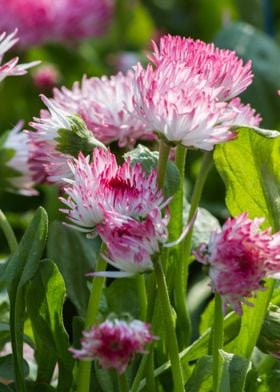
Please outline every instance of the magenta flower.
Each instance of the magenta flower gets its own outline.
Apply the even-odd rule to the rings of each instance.
[[[83,332],[84,338],[81,340],[82,346],[80,350],[71,348],[70,351],[72,352],[75,359],[84,360],[97,360],[103,369],[115,369],[119,374],[124,373],[130,360],[138,353],[143,354],[147,352],[145,347],[155,339],[155,336],[151,333],[149,324],[147,324],[139,320],[135,320],[128,322],[116,319],[114,320],[107,320],[100,324],[101,325],[94,326],[88,331]]]
[[[0,0],[0,8],[6,11],[1,14],[0,23],[0,31],[12,31],[16,25],[19,31],[20,45],[26,47],[48,41],[80,40],[86,37],[97,36],[104,34],[110,20],[113,5],[111,0],[57,0],[54,2],[51,0]]]
[[[227,106],[226,102],[220,102],[217,97],[219,90],[207,86],[207,81],[199,76],[199,74],[195,74],[191,68],[187,68],[184,64],[167,59],[163,59],[155,69],[149,64],[145,70],[139,63],[135,69],[135,90],[134,107],[142,121],[146,122],[150,128],[156,131],[169,141],[176,143],[180,143],[187,147],[193,147],[205,150],[212,150],[215,144],[222,143],[235,137],[234,133],[230,131],[230,126],[237,114],[232,111],[226,110]]]
[[[6,63],[0,66],[0,82],[8,76],[17,76],[26,74],[28,68],[32,67],[40,63],[40,61],[36,61],[24,64],[18,64],[18,57],[15,57]],[[18,40],[16,37],[17,31],[16,29],[15,31],[7,36],[5,32],[0,35],[0,63],[1,63],[4,55]]]
[[[160,251],[160,244],[166,243],[168,236],[167,225],[169,220],[167,215],[164,219],[161,216],[160,210],[157,208],[148,213],[144,219],[140,221],[134,218],[119,214],[115,212],[105,212],[105,223],[97,225],[97,232],[106,245],[108,250],[108,257],[103,255],[104,259],[116,268],[120,269],[122,272],[112,272],[111,275],[118,277],[131,276],[140,273],[153,270],[152,256]],[[104,275],[109,276],[107,271]]]
[[[150,129],[135,115],[133,108],[133,96],[134,92],[132,83],[134,76],[133,72],[129,71],[126,75],[119,73],[108,78],[104,76],[100,78],[94,77],[89,79],[84,77],[79,87],[79,82],[75,82],[71,91],[62,86],[62,90],[54,89],[54,104],[70,114],[79,114],[86,124],[88,128],[98,140],[106,144],[117,142],[120,147],[133,147],[137,140],[153,140],[154,136]]]
[[[46,64],[37,68],[37,70],[32,73],[32,78],[35,86],[40,90],[47,91],[45,90],[50,91],[57,85],[60,78],[60,75],[58,70],[54,65],[50,64]]]
[[[244,91],[252,82],[253,76],[251,70],[251,60],[244,65],[242,60],[236,56],[234,51],[216,48],[213,44],[208,44],[199,40],[177,36],[166,35],[161,37],[159,47],[153,42],[154,53],[148,57],[158,66],[165,59],[170,59],[176,62],[182,62],[186,67],[191,69],[193,74],[200,75],[201,78],[206,80],[209,87],[219,89],[218,96],[219,100],[229,100]]]
[[[244,213],[235,218],[229,219],[225,222],[221,232],[213,232],[208,244],[203,243],[194,253],[198,261],[208,266],[212,290],[222,296],[224,312],[229,304],[238,314],[242,314],[241,303],[252,305],[248,302],[247,297],[252,297],[257,290],[264,290],[262,280],[266,277],[277,277],[280,271],[280,232],[272,235],[270,228],[261,232],[260,225],[264,222],[264,218],[249,219],[247,213]]]
[[[135,219],[145,217],[149,212],[155,208],[161,208],[165,205],[162,192],[158,189],[156,179],[156,170],[147,175],[143,170],[140,164],[130,165],[129,159],[118,167],[115,156],[108,151],[96,148],[93,152],[92,163],[89,162],[89,157],[85,157],[81,153],[77,159],[68,163],[73,173],[73,179],[66,180],[69,185],[65,187],[65,192],[68,198],[61,198],[62,202],[69,208],[62,211],[68,214],[68,219],[75,224],[76,228],[91,235],[96,233],[95,230],[96,224],[104,222],[104,212],[108,211],[112,211]]]

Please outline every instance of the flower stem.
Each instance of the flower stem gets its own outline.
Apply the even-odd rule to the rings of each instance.
[[[119,392],[129,392],[129,388],[127,378],[125,373],[121,374],[118,374],[118,380]]]
[[[95,323],[98,311],[101,296],[105,279],[104,277],[98,277],[93,277],[93,280],[87,311],[85,322],[85,328],[88,329]],[[91,361],[80,361],[78,366],[77,387],[77,392],[89,392],[90,388],[91,368]],[[107,266],[106,262],[102,258],[102,253],[105,247],[104,242],[101,246],[100,252],[96,267],[96,272],[105,271]]]
[[[145,321],[147,316],[147,296],[145,282],[145,278],[144,274],[140,274],[142,275],[138,275],[136,279],[137,281],[137,290],[140,306],[139,316],[140,320],[141,320]]]
[[[181,331],[180,338],[180,347],[185,348],[189,343],[191,332],[191,325],[186,305],[186,297],[188,277],[188,267],[191,250],[191,245],[193,229],[191,228],[183,241],[179,245],[180,252],[179,255],[179,267],[177,270],[177,274],[174,281],[179,283],[175,285],[175,293],[174,291],[179,316],[180,314],[179,322],[182,322],[179,325]],[[189,214],[187,223],[189,223],[198,207],[205,182],[213,161],[212,156],[212,152],[207,151],[203,157],[199,174],[196,180],[192,196]]]
[[[186,270],[187,266],[185,262],[183,241],[169,251],[169,259],[176,263],[176,273],[174,291],[175,307],[177,315],[177,320],[178,340],[179,346],[182,350],[189,343],[191,328],[191,324],[186,302],[186,278],[187,272]],[[183,212],[184,190],[185,167],[185,163],[187,151],[184,146],[178,145],[176,148],[176,155],[175,162],[180,174],[181,181],[179,190],[176,192],[170,205],[170,211],[171,217],[169,226],[170,238],[171,241],[179,237],[183,229]]]
[[[8,243],[10,250],[11,254],[14,254],[16,251],[18,247],[17,239],[16,238],[12,228],[2,210],[0,210],[0,226],[2,229]]]
[[[171,147],[162,140],[160,140],[159,155],[158,165],[157,170],[157,181],[159,188],[163,189],[165,177],[168,159],[170,148]]]
[[[174,387],[173,392],[184,392],[184,385],[182,371],[179,357],[179,353],[177,340],[172,317],[172,310],[169,298],[167,286],[163,268],[159,259],[155,257],[154,264],[154,268],[158,289],[159,299],[161,304],[163,320],[165,324],[165,333],[166,345],[168,350],[171,363],[171,367],[173,378]]]
[[[214,320],[212,336],[213,348],[212,347],[213,359],[213,392],[218,392],[219,389],[220,361],[220,355],[219,350],[223,348],[223,322],[222,303],[220,295],[215,294],[215,307]]]

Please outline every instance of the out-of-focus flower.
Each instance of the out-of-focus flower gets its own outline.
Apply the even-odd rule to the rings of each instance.
[[[205,79],[200,78],[200,75],[193,73],[191,68],[185,67],[183,63],[177,63],[168,59],[163,59],[155,69],[149,64],[145,70],[139,63],[135,69],[135,86],[134,106],[140,118],[145,122],[154,130],[163,136],[169,141],[176,143],[180,143],[187,147],[193,147],[200,148],[204,150],[212,150],[215,144],[222,143],[235,137],[234,133],[230,131],[230,126],[222,123],[231,123],[235,116],[234,112],[226,111],[227,104],[217,99],[217,89],[209,88]]]
[[[67,198],[60,198],[68,208],[63,210],[67,215],[68,219],[77,226],[80,230],[90,234],[94,234],[96,225],[104,221],[104,211],[113,211],[131,218],[142,218],[155,208],[163,208],[164,204],[163,194],[158,188],[156,180],[156,172],[154,169],[149,175],[144,172],[140,164],[130,165],[129,159],[120,166],[117,165],[115,156],[108,151],[97,148],[93,151],[92,163],[89,162],[89,156],[85,158],[81,153],[75,162],[68,162],[73,174],[73,179],[66,180],[69,186],[65,187]]]
[[[0,82],[8,76],[17,76],[26,74],[28,68],[32,67],[40,63],[40,61],[36,61],[24,64],[18,64],[18,57],[15,57],[6,63],[0,66]],[[16,38],[17,30],[14,31],[14,32],[8,35],[4,31],[0,36],[0,62],[1,64],[4,54],[19,40]],[[0,27],[0,31],[2,30]]]
[[[153,54],[149,56],[150,60],[154,62],[157,66],[165,59],[170,59],[176,62],[182,62],[188,68],[192,69],[193,74],[199,74],[201,78],[207,80],[207,85],[212,88],[219,88],[218,100],[228,100],[238,95],[242,92],[252,83],[253,75],[251,71],[251,62],[249,61],[244,65],[242,59],[238,58],[234,51],[216,48],[214,44],[208,44],[202,41],[178,36],[165,35],[161,37],[159,47],[153,42]]]
[[[46,64],[48,65],[43,65],[39,67],[32,73],[32,77],[34,84],[39,90],[48,91],[52,90],[58,83],[60,76],[58,69],[53,65],[51,64]]]
[[[17,126],[8,133],[0,147],[0,152],[4,166],[2,169],[3,174],[2,183],[4,180],[4,186],[7,190],[12,191],[29,196],[36,195],[37,191],[33,188],[35,184],[32,171],[28,163],[31,155],[31,150],[27,133],[21,131],[23,123],[20,122]]]
[[[228,219],[220,232],[213,232],[208,244],[203,243],[194,253],[198,261],[208,266],[212,290],[221,295],[224,309],[229,305],[239,314],[242,314],[242,303],[251,305],[246,298],[252,297],[257,290],[264,290],[262,280],[266,277],[278,277],[280,270],[280,232],[272,235],[270,228],[261,232],[260,225],[264,222],[263,218],[248,219],[248,213],[244,213],[235,218]]]
[[[135,354],[141,354],[146,353],[146,346],[151,343],[156,337],[150,332],[150,325],[139,320],[127,321],[116,319],[113,320],[107,320],[97,326],[93,326],[89,331],[83,331],[84,338],[81,341],[82,346],[80,350],[71,348],[70,350],[73,354],[74,358],[81,360],[97,360],[103,369],[114,369],[120,374],[124,373],[128,365],[129,361],[133,358]]]
[[[52,0],[0,0],[0,8],[6,11],[1,14],[0,23],[0,31],[13,31],[15,26],[18,28],[21,46],[28,46],[50,41],[78,40],[86,37],[99,36],[104,34],[112,13],[113,0],[56,0],[55,2]]]
[[[133,107],[133,87],[132,82],[134,75],[132,71],[128,71],[125,75],[120,72],[116,75],[109,77],[104,76],[100,78],[95,77],[89,78],[84,77],[80,86],[78,82],[74,83],[72,90],[68,90],[63,86],[61,90],[57,89],[54,90],[54,103],[59,107],[71,114],[79,114],[96,138],[106,144],[117,142],[120,147],[132,147],[137,140],[153,140],[154,136],[150,129],[142,122],[134,112]]]

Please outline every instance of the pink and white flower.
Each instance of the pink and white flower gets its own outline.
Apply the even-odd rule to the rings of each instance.
[[[154,70],[150,64],[145,70],[139,63],[135,69],[135,90],[134,107],[141,119],[150,127],[160,134],[169,141],[176,143],[180,143],[185,146],[199,148],[205,150],[212,150],[215,144],[224,142],[235,138],[235,134],[230,131],[230,125],[237,114],[226,110],[227,103],[219,101],[217,97],[220,88],[210,88],[207,84],[206,79],[201,78],[199,74],[195,74],[191,68],[187,68],[184,64],[167,59],[163,59]]]
[[[116,75],[110,77],[104,76],[100,78],[94,77],[90,78],[84,77],[80,86],[78,82],[74,83],[72,90],[62,87],[62,90],[54,89],[54,101],[56,105],[71,114],[79,114],[95,137],[106,145],[116,141],[120,147],[133,147],[137,140],[153,140],[154,136],[150,129],[142,122],[134,112],[133,107],[133,82],[134,75],[132,71],[128,71],[125,75],[120,72]]]
[[[56,0],[55,2],[52,0],[0,0],[0,8],[6,11],[1,13],[0,24],[0,31],[12,31],[16,25],[19,31],[20,45],[25,47],[51,41],[79,40],[88,37],[96,37],[104,34],[111,18],[113,5],[113,0]]]
[[[213,232],[208,244],[203,243],[194,253],[198,261],[208,266],[212,290],[221,295],[224,309],[229,305],[239,314],[242,314],[242,303],[251,305],[247,298],[253,296],[257,290],[264,290],[262,280],[267,277],[280,277],[280,232],[271,235],[271,228],[261,231],[260,226],[264,221],[264,218],[249,219],[247,213],[243,213],[235,218],[229,218],[225,223],[221,232]]]
[[[150,330],[150,325],[138,320],[127,322],[123,320],[116,319],[112,320],[107,320],[100,324],[92,327],[89,331],[84,331],[83,336],[81,349],[70,349],[75,359],[84,360],[97,360],[103,369],[114,369],[120,374],[124,373],[130,361],[138,353],[142,354],[146,353],[146,346],[151,343],[156,339]]]
[[[111,211],[133,218],[145,217],[149,212],[155,208],[163,208],[165,204],[162,192],[158,189],[155,170],[148,174],[143,171],[140,164],[130,165],[129,160],[118,166],[114,155],[108,151],[97,148],[93,151],[92,163],[89,161],[90,157],[85,157],[81,153],[77,159],[68,163],[73,173],[73,179],[65,180],[69,185],[64,188],[67,198],[61,198],[62,202],[69,208],[63,210],[67,215],[68,219],[79,229],[89,234],[95,234],[95,228],[98,223],[104,222],[104,212]]]
[[[101,238],[105,243],[108,250],[108,257],[103,254],[103,258],[110,264],[122,271],[121,273],[112,272],[112,276],[132,276],[136,274],[153,270],[153,265],[152,256],[160,252],[160,244],[165,243],[168,237],[167,225],[168,223],[168,216],[162,219],[160,209],[154,209],[146,215],[145,219],[139,220],[114,212],[105,212],[105,223],[97,225],[97,231]],[[108,277],[108,272],[105,273]]]
[[[27,73],[27,69],[32,67],[40,63],[40,61],[36,61],[24,64],[18,64],[19,58],[15,57],[3,65],[0,65],[0,82],[8,76],[18,76],[23,75]],[[0,35],[0,63],[1,63],[4,55],[11,47],[15,45],[18,40],[16,37],[17,31],[16,29],[14,32],[8,35],[4,32]]]
[[[29,123],[37,132],[28,132],[32,153],[29,163],[33,170],[35,176],[38,182],[46,182],[55,183],[59,185],[63,182],[63,178],[68,178],[72,177],[72,173],[68,165],[68,160],[74,159],[71,153],[61,151],[59,139],[60,135],[59,130],[67,130],[70,134],[78,130],[86,132],[87,142],[94,142],[95,145],[106,148],[100,143],[94,137],[87,129],[83,121],[79,117],[74,116],[62,109],[54,102],[42,95],[42,101],[49,107],[49,112],[43,111],[40,118],[34,118],[34,121]],[[77,146],[73,145],[70,147],[77,150]],[[82,142],[80,146],[82,149]]]
[[[29,165],[29,161],[31,154],[31,150],[27,133],[21,131],[23,123],[19,122],[17,126],[10,131],[5,141],[1,147],[2,150],[10,150],[12,153],[11,159],[9,159],[6,163],[7,166],[15,171],[13,176],[10,176],[7,180],[10,185],[9,190],[25,195],[29,196],[36,195],[38,192],[34,188],[35,183],[33,175],[32,170]]]
[[[150,60],[154,62],[157,67],[166,59],[184,63],[185,67],[190,68],[194,74],[200,75],[201,78],[207,80],[207,85],[212,88],[219,88],[218,99],[223,101],[232,99],[242,92],[252,83],[253,75],[251,71],[251,60],[244,65],[242,59],[238,58],[234,51],[216,48],[214,44],[208,44],[202,41],[178,36],[165,35],[161,38],[159,48],[153,41],[153,54],[149,56]]]

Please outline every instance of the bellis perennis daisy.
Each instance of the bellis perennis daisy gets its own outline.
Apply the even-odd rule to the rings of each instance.
[[[128,71],[125,75],[120,72],[116,75],[89,78],[85,77],[82,79],[81,83],[75,82],[71,90],[64,87],[60,89],[54,89],[54,94],[53,103],[59,108],[70,114],[79,114],[95,137],[106,145],[116,141],[120,147],[132,147],[137,140],[151,140],[155,138],[154,135],[144,122],[139,119],[133,110],[133,82],[134,75],[132,71]]]
[[[149,174],[144,172],[140,164],[131,165],[129,159],[119,166],[114,155],[108,151],[96,148],[93,153],[92,162],[81,153],[77,160],[68,163],[73,173],[73,180],[65,180],[69,185],[65,187],[66,198],[60,198],[67,208],[63,209],[72,225],[79,230],[86,233],[90,238],[100,234],[108,249],[108,256],[104,255],[104,259],[122,271],[117,276],[129,276],[153,269],[151,256],[159,251],[159,244],[167,241],[167,230],[168,216],[162,217],[161,210],[168,203],[164,199],[162,191],[158,189],[155,169]]]
[[[208,244],[203,243],[194,253],[198,261],[208,266],[212,290],[221,295],[224,309],[229,305],[239,314],[243,314],[241,304],[244,303],[251,305],[246,298],[252,297],[257,290],[263,290],[262,280],[266,277],[279,277],[280,269],[280,232],[272,235],[271,229],[261,230],[260,225],[264,222],[263,218],[248,219],[248,213],[244,213],[235,218],[228,219],[224,225],[221,232],[214,232],[211,237]]]
[[[69,349],[73,354],[74,358],[82,360],[97,360],[103,369],[114,369],[120,374],[124,373],[130,360],[138,353],[146,353],[146,346],[151,343],[155,338],[151,332],[149,325],[139,320],[134,320],[129,322],[123,320],[115,319],[113,320],[107,320],[100,324],[101,325],[94,326],[88,331],[83,332],[82,346],[80,350],[76,349]]]

